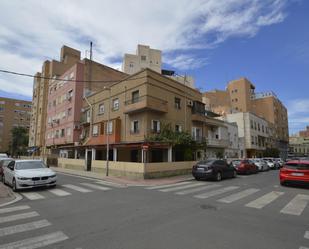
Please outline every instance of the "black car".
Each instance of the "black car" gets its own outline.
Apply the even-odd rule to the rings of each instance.
[[[216,160],[204,160],[199,162],[195,165],[193,166],[192,170],[192,174],[196,180],[205,179],[212,179],[218,181],[222,180],[224,178],[231,178],[236,177],[237,173],[234,167],[223,160],[218,160],[214,159]]]

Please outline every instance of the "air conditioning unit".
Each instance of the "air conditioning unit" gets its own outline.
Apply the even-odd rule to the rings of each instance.
[[[80,129],[80,125],[74,125],[74,130],[76,130]]]
[[[71,95],[67,95],[67,100],[70,101],[71,101],[72,97]]]
[[[86,111],[85,110],[84,108],[81,108],[81,111],[82,113]]]
[[[187,106],[193,107],[193,101],[191,100],[187,100]]]

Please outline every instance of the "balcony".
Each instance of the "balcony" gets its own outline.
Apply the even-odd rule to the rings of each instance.
[[[193,113],[191,117],[192,121],[201,122],[206,122],[206,116],[202,114],[197,113]]]
[[[129,100],[125,102],[124,113],[127,114],[145,111],[154,111],[163,113],[167,113],[168,112],[168,108],[167,101],[163,100],[159,98],[147,95]]]
[[[224,148],[228,147],[229,143],[229,141],[225,139],[218,139],[212,138],[208,138],[207,141],[207,146],[210,147],[217,147]]]

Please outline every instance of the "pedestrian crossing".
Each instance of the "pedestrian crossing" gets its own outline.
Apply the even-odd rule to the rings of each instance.
[[[29,190],[19,192],[26,200],[33,201],[41,200],[51,197],[49,196],[60,197],[68,197],[74,195],[72,194],[80,193],[85,194],[90,193],[96,191],[109,191],[114,189],[115,188],[119,188],[120,185],[114,185],[110,184],[104,186],[105,182],[99,181],[93,183],[87,182],[83,182],[76,184],[68,184],[58,185],[54,188],[52,189],[48,189],[41,191],[34,190],[28,191]],[[21,206],[17,208],[26,208]],[[1,215],[1,210],[0,213]]]
[[[280,214],[285,215],[301,216],[309,206],[309,194],[295,194],[291,199],[291,195],[281,191],[274,191],[270,190],[265,192],[265,190],[257,188],[253,188],[244,185],[240,186],[223,186],[222,184],[206,182],[199,182],[185,181],[178,183],[145,187],[146,190],[158,191],[159,192],[173,194],[180,196],[190,196],[193,198],[204,200],[205,199],[210,199],[223,204],[236,204],[241,203],[242,207],[258,210],[269,208],[279,204],[283,206],[278,209]],[[309,237],[309,232],[307,236]]]
[[[40,218],[40,214],[36,211],[32,211],[30,207],[26,205],[17,205],[19,206],[14,206],[0,209],[0,249],[11,249],[26,248],[30,249],[39,248],[55,244],[67,240],[68,236],[61,231],[50,231],[53,229],[52,225],[48,220]],[[49,230],[50,232],[45,232]],[[32,232],[37,231],[34,233]]]

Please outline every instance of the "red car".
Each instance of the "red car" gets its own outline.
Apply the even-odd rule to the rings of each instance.
[[[304,184],[309,186],[309,160],[291,160],[293,161],[288,161],[280,170],[280,181],[281,185],[284,185],[288,183],[297,183]]]
[[[250,174],[254,173],[254,174],[258,172],[258,168],[252,161],[248,160],[234,160],[231,162],[234,167],[236,170],[238,174]]]

